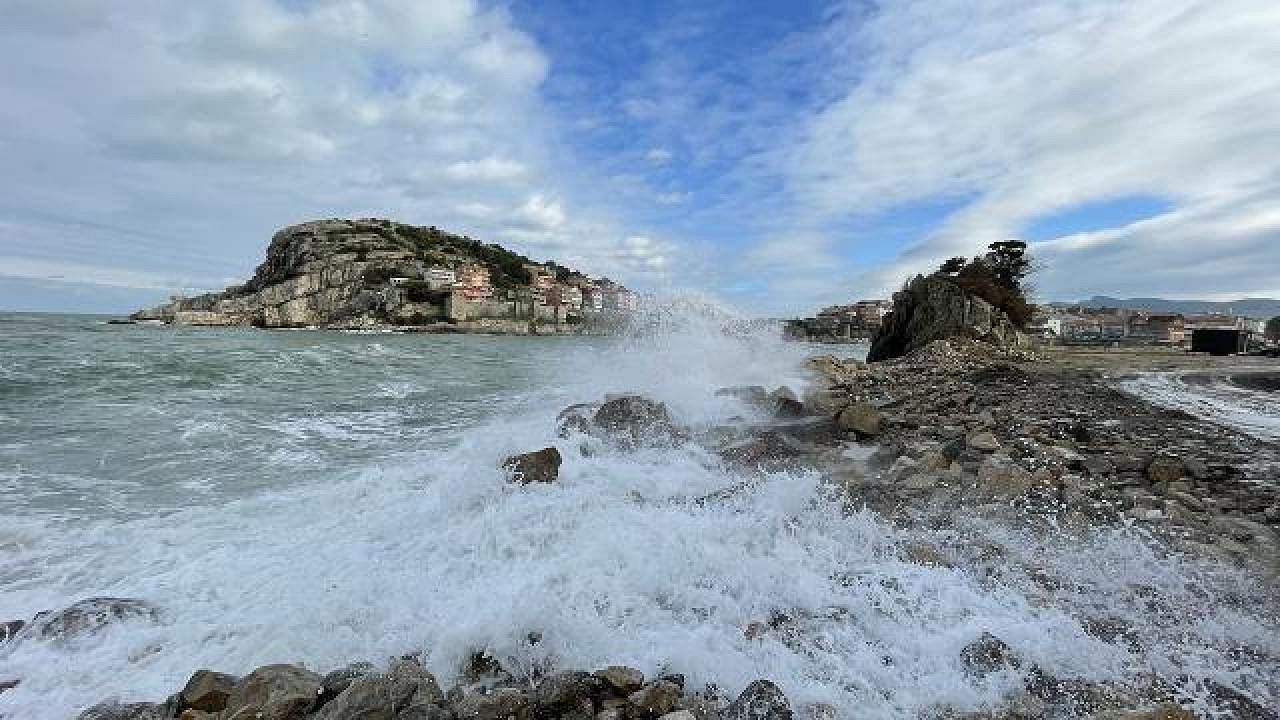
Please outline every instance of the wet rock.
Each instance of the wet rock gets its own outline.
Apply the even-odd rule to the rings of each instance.
[[[226,717],[251,718],[258,720],[293,720],[304,717],[316,704],[322,689],[322,677],[301,667],[283,664],[264,666],[256,669],[238,683],[227,700],[225,711]]]
[[[469,694],[453,706],[453,710],[459,720],[508,720],[512,717],[516,720],[528,720],[532,717],[529,697],[523,692],[514,688],[501,688],[487,694]]]
[[[658,720],[697,720],[694,714],[688,710],[680,710],[662,715]]]
[[[593,424],[610,438],[626,447],[669,443],[678,438],[679,434],[665,404],[637,395],[623,395],[608,399],[600,407],[593,419]]]
[[[629,705],[647,716],[654,717],[659,717],[674,710],[682,695],[682,691],[679,686],[668,681],[659,681],[643,687],[628,696]]]
[[[119,621],[134,620],[146,620],[154,622],[159,619],[159,608],[142,600],[126,598],[96,597],[79,601],[58,612],[38,615],[31,625],[41,638],[48,640],[68,640],[92,635]]]
[[[565,439],[574,433],[590,434],[592,427],[592,418],[599,408],[597,403],[579,403],[567,407],[558,414],[556,419],[558,436]]]
[[[629,694],[640,688],[644,682],[644,675],[640,670],[625,666],[611,666],[595,672],[595,676],[603,681],[609,687],[618,693]]]
[[[967,444],[969,448],[983,452],[989,453],[994,452],[1000,449],[1001,445],[997,438],[990,432],[985,431],[972,434],[967,439]]]
[[[393,662],[388,674],[372,673],[352,679],[347,688],[320,709],[313,717],[317,720],[392,720],[403,710],[413,705],[440,705],[444,700],[444,696],[433,676],[412,659],[400,659]]]
[[[798,400],[786,397],[775,398],[772,402],[772,413],[773,417],[781,419],[801,418],[807,414],[807,410],[804,404]]]
[[[77,716],[77,720],[168,720],[171,715],[171,708],[165,704],[145,703],[125,703],[109,702],[95,705],[87,709]]]
[[[1164,457],[1156,457],[1147,464],[1146,471],[1147,478],[1153,483],[1169,483],[1182,479],[1184,470],[1183,463],[1176,458]]]
[[[990,633],[984,632],[981,637],[965,646],[960,653],[960,659],[968,671],[980,675],[985,675],[1006,666],[1016,667],[1020,664],[1017,657],[1009,646],[999,638]]]
[[[1022,467],[1010,461],[988,456],[977,469],[977,487],[979,495],[982,499],[1005,500],[1023,496],[1036,486],[1036,479]]]
[[[2,694],[6,691],[15,688],[21,683],[21,679],[16,679],[12,680],[0,680],[0,694]]]
[[[0,645],[15,638],[20,631],[26,626],[26,621],[19,619],[0,623]]]
[[[599,681],[590,674],[585,672],[561,672],[543,678],[538,684],[533,694],[533,705],[535,714],[544,715],[559,714],[586,708],[589,713],[594,705],[592,699]]]
[[[322,690],[319,702],[323,704],[328,702],[348,688],[354,679],[377,672],[376,668],[372,663],[360,661],[332,671],[324,676],[322,683]]]
[[[867,403],[856,403],[841,410],[836,419],[837,426],[844,432],[852,432],[861,437],[872,437],[877,436],[881,433],[883,421],[883,415],[879,410]]]
[[[1224,685],[1211,681],[1207,681],[1206,686],[1218,707],[1234,720],[1280,720],[1280,711],[1265,707],[1242,693]]]
[[[1163,703],[1145,709],[1124,713],[1119,716],[1118,720],[1197,720],[1195,713],[1187,709],[1172,703]]]
[[[913,563],[927,566],[948,568],[952,566],[945,556],[936,546],[922,542],[911,542],[904,545],[904,551],[908,560]]]
[[[191,676],[180,694],[181,706],[185,709],[189,708],[211,713],[219,712],[225,708],[228,698],[240,680],[233,676],[208,670],[199,670]]]
[[[396,720],[453,720],[453,716],[450,711],[438,705],[424,704],[414,704],[402,710],[395,716]]]
[[[736,386],[720,388],[714,394],[719,397],[732,397],[749,406],[757,408],[766,408],[769,400],[769,393],[763,386],[753,385],[751,386]]]
[[[554,447],[547,447],[542,450],[510,456],[503,461],[501,467],[509,472],[512,481],[522,484],[554,482],[557,478],[562,461],[562,457],[558,449]]]
[[[768,680],[756,680],[749,685],[732,704],[726,707],[722,715],[722,720],[793,720],[793,714],[786,696],[776,684]]]

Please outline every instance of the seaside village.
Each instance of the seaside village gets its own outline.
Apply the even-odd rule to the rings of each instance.
[[[527,287],[500,289],[493,284],[489,267],[478,262],[453,268],[438,265],[422,269],[420,278],[397,276],[389,278],[390,285],[405,292],[412,301],[425,294],[446,295],[444,312],[453,321],[464,321],[485,318],[530,318],[549,323],[574,324],[594,313],[635,311],[638,303],[636,294],[607,278],[593,278],[549,264],[526,263],[523,268],[531,280]],[[404,307],[408,311],[413,303],[406,303]]]
[[[1053,345],[1144,345],[1196,349],[1193,343],[1198,331],[1205,342],[1227,342],[1236,353],[1268,346],[1264,331],[1266,320],[1225,313],[1183,314],[1114,307],[1097,307],[1064,303],[1052,303],[1040,306],[1026,330],[1034,340]],[[813,317],[789,321],[786,326],[789,337],[829,342],[850,342],[871,339],[893,304],[883,300],[861,300],[850,304],[828,306]]]

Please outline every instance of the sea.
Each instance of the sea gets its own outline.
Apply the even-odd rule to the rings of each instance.
[[[1208,710],[1211,682],[1275,703],[1280,647],[1273,590],[1256,570],[1167,551],[1138,525],[1053,532],[963,512],[945,527],[894,524],[866,509],[846,508],[817,471],[791,471],[746,478],[698,446],[622,452],[556,436],[556,414],[568,405],[635,391],[665,402],[678,421],[698,429],[749,418],[756,411],[714,391],[735,384],[805,389],[804,358],[820,352],[857,357],[865,348],[791,343],[715,304],[688,298],[645,309],[627,331],[613,337],[507,337],[110,325],[100,316],[0,314],[0,623],[99,596],[140,598],[160,608],[159,622],[124,620],[95,635],[61,643],[28,636],[0,645],[0,681],[21,681],[0,695],[0,716],[17,719],[69,718],[99,700],[162,701],[202,667],[240,675],[268,663],[299,663],[322,673],[352,662],[417,654],[447,687],[473,652],[487,653],[518,674],[630,664],[648,674],[679,673],[692,690],[709,684],[730,698],[758,677],[782,686],[801,719],[832,710],[837,718],[906,718],[1004,707],[1022,692],[1030,673],[1097,682],[1137,682],[1158,673],[1186,705]],[[523,487],[509,483],[499,465],[507,455],[556,445],[565,458],[558,482]],[[965,665],[961,650],[986,632],[1009,644],[1021,662],[983,675]],[[912,561],[911,546],[937,547],[949,561],[934,566]],[[1121,639],[1096,631],[1100,625],[1122,628]],[[720,503],[702,498],[735,487]]]

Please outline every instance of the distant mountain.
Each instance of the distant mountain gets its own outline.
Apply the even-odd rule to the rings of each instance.
[[[1158,312],[1199,314],[1200,313],[1231,313],[1235,315],[1257,318],[1269,318],[1280,315],[1280,300],[1269,298],[1247,298],[1231,301],[1172,300],[1160,298],[1130,298],[1124,299],[1105,296],[1095,296],[1088,300],[1072,303],[1088,307],[1113,307],[1135,309],[1145,309]]]

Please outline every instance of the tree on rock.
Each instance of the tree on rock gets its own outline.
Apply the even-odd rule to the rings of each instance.
[[[1020,240],[1006,240],[992,243],[986,254],[967,260],[961,257],[950,258],[939,267],[933,276],[949,279],[967,291],[985,300],[1004,312],[1015,326],[1023,328],[1034,314],[1034,306],[1027,301],[1024,282],[1032,267],[1026,243]]]

